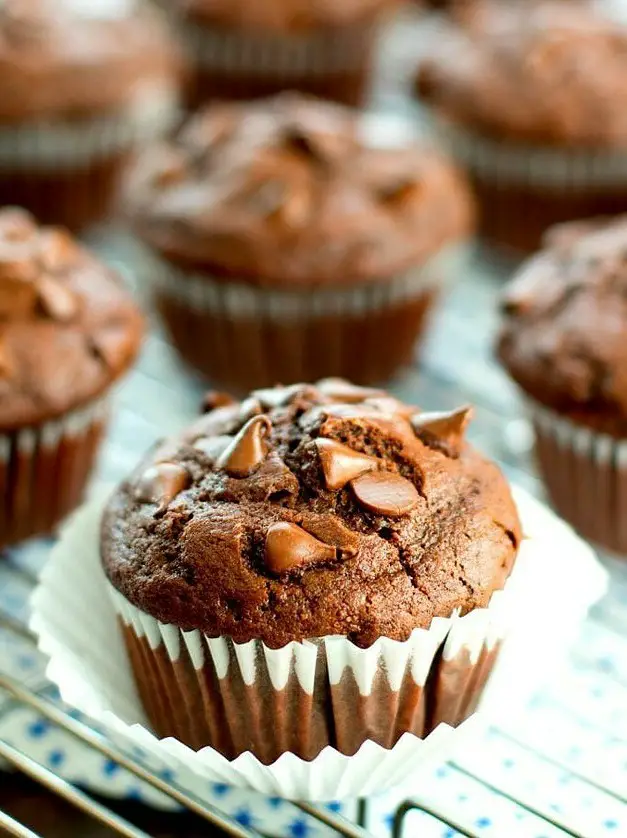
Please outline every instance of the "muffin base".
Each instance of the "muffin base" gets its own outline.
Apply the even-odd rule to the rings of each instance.
[[[474,175],[471,180],[480,208],[479,234],[490,243],[512,251],[520,256],[537,251],[548,228],[556,224],[598,216],[619,214],[627,211],[627,185],[622,189],[597,191],[592,189],[579,191],[573,190],[563,194],[516,184],[498,184],[479,179]]]
[[[105,402],[101,401],[43,425],[6,434],[0,434],[0,546],[5,547],[36,535],[48,534],[81,502],[87,482],[92,470],[104,430],[107,411]]]
[[[197,752],[208,745],[230,760],[250,750],[263,765],[271,764],[287,751],[305,760],[315,759],[327,745],[350,757],[368,740],[390,750],[406,732],[424,739],[443,723],[456,727],[474,712],[499,651],[505,625],[501,618],[506,592],[496,592],[490,605],[462,618],[436,619],[429,630],[416,630],[404,644],[384,639],[368,649],[358,649],[346,638],[334,637],[289,644],[281,649],[271,650],[258,640],[238,645],[228,638],[206,638],[197,631],[185,632],[162,624],[140,611],[110,586],[142,704],[158,737],[174,737]]]
[[[535,452],[539,468],[551,500],[558,512],[588,540],[618,555],[627,556],[627,442],[575,424],[534,403],[530,408],[535,435]]]
[[[136,149],[161,134],[174,123],[177,111],[173,94],[165,89],[147,93],[139,107],[108,116],[65,123],[35,123],[22,126],[0,126],[0,204],[21,206],[31,211],[41,223],[59,224],[77,232],[108,217],[115,205],[122,176]]]
[[[352,106],[362,105],[367,92],[374,51],[377,27],[371,24],[348,27],[299,36],[248,34],[215,29],[188,22],[179,22],[181,33],[193,67],[186,95],[187,104],[192,110],[211,100],[246,100],[271,96],[285,90],[296,90]]]
[[[521,255],[537,250],[547,229],[556,224],[599,215],[618,214],[627,210],[627,151],[574,150],[556,148],[528,147],[490,140],[435,116],[431,123],[437,139],[469,174],[477,196],[480,209],[479,230],[481,235],[493,244]]]
[[[434,257],[425,265],[405,275],[381,282],[331,290],[279,291],[247,285],[217,274],[190,274],[171,264],[156,264],[156,302],[175,344],[186,361],[203,373],[214,383],[236,392],[244,392],[279,382],[286,384],[335,376],[369,384],[383,382],[413,359],[416,342],[423,334],[438,290],[467,252],[460,246],[450,246]]]
[[[131,153],[119,153],[107,158],[95,160],[84,167],[73,170],[30,170],[24,171],[4,169],[0,163],[0,205],[13,205],[28,208],[42,224],[62,225],[75,232],[79,231],[106,219],[116,203],[121,178],[131,158]]]

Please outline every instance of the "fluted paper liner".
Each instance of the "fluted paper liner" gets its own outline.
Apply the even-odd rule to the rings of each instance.
[[[47,534],[80,503],[98,451],[108,412],[106,400],[101,399],[94,403],[42,424],[10,433],[0,433],[0,546],[11,545],[35,535]]]
[[[533,402],[527,402],[535,433],[535,445],[538,464],[551,499],[559,513],[589,540],[621,556],[627,555],[627,440],[622,440],[577,424]]]
[[[463,265],[468,253],[467,244],[455,243],[444,247],[424,263],[403,274],[384,281],[341,287],[295,290],[259,288],[236,278],[219,278],[206,274],[190,273],[156,258],[151,273],[159,308],[178,348],[187,361],[208,375],[216,383],[246,391],[280,381],[286,384],[335,376],[369,384],[385,380],[402,365],[410,362],[437,294]]]
[[[102,499],[85,507],[68,525],[47,566],[33,600],[33,629],[38,633],[41,649],[50,656],[48,673],[66,701],[105,725],[117,742],[142,748],[150,759],[173,770],[177,780],[189,789],[200,779],[252,788],[267,794],[315,800],[360,796],[393,787],[448,756],[470,736],[479,716],[452,727],[473,708],[491,664],[490,653],[503,643],[494,679],[487,692],[492,706],[511,706],[528,697],[542,657],[551,644],[552,635],[565,636],[604,589],[605,577],[589,548],[535,501],[516,491],[524,527],[534,537],[524,540],[516,567],[504,591],[495,594],[487,609],[435,621],[428,630],[416,630],[404,644],[383,638],[366,650],[359,649],[344,637],[329,637],[270,650],[255,642],[238,645],[225,638],[211,639],[165,626],[130,606],[118,593],[110,600],[100,563],[98,546]],[[188,684],[203,684],[208,688],[199,698],[215,700],[214,687],[222,696],[229,687],[229,718],[220,732],[235,739],[240,723],[249,732],[267,732],[270,752],[278,744],[316,742],[318,728],[328,729],[327,717],[301,711],[307,698],[320,690],[349,703],[340,714],[350,756],[329,745],[308,761],[288,751],[268,765],[248,751],[230,759],[209,746],[196,751],[174,738],[158,739],[146,728],[146,718],[131,673],[115,608],[121,615],[133,656],[141,655],[151,678],[139,679],[152,690],[156,722],[170,720],[182,701],[194,698]],[[405,732],[391,748],[367,740],[355,752],[354,732],[359,730],[367,708],[388,734],[396,725],[395,708],[403,703],[403,692],[433,683],[431,730],[424,738]],[[181,732],[191,736],[211,717],[202,712],[180,713]],[[285,711],[291,689],[300,693],[300,703]],[[503,642],[508,624],[513,628],[509,638]],[[210,669],[212,678],[199,677]]]
[[[335,99],[349,105],[359,105],[364,97],[372,63],[372,53],[381,25],[376,21],[319,30],[309,33],[287,34],[202,25],[182,19],[165,0],[160,1],[177,30],[188,57],[196,72],[194,86],[189,92],[190,105],[196,106],[209,99],[249,99],[272,95],[283,90],[298,89],[324,98]]]
[[[627,152],[623,149],[578,149],[570,147],[536,147],[510,141],[498,142],[432,113],[429,121],[438,144],[449,151],[453,157],[471,176],[481,210],[480,219],[481,232],[496,243],[527,252],[536,250],[540,245],[544,232],[555,224],[576,219],[624,212],[627,205]]]
[[[71,122],[47,122],[0,126],[0,204],[16,204],[28,208],[44,223],[62,224],[77,230],[105,217],[117,197],[120,175],[135,150],[164,133],[173,125],[177,114],[175,97],[172,91],[160,87],[116,114]]]

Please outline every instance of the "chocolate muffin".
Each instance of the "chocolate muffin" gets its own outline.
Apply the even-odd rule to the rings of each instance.
[[[399,4],[399,0],[263,0],[160,0],[160,4],[168,11],[179,31],[193,69],[186,99],[192,110],[211,100],[251,99],[270,96],[285,90],[298,90],[353,106],[361,105],[368,89],[378,35],[392,10]]]
[[[19,204],[33,211],[42,222],[57,223],[77,229],[104,218],[110,210],[124,165],[137,147],[159,135],[172,124],[176,109],[178,62],[167,33],[154,11],[131,2],[72,2],[68,0],[4,0],[0,6],[0,204]]]
[[[407,731],[424,738],[441,722],[456,726],[473,711],[498,652],[500,633],[493,608],[515,562],[521,535],[517,512],[502,473],[465,443],[464,432],[472,411],[467,407],[448,413],[423,413],[381,392],[329,378],[313,386],[303,384],[256,391],[240,404],[211,393],[204,416],[185,432],[156,448],[111,498],[102,523],[101,555],[141,696],[152,725],[160,736],[173,736],[197,750],[209,744],[230,759],[249,749],[266,764],[288,751],[310,760],[328,745],[352,756],[368,738],[389,749]]]
[[[355,111],[292,94],[256,103],[215,105],[193,118],[171,142],[147,153],[138,163],[127,189],[134,228],[157,260],[153,272],[157,303],[175,343],[186,360],[227,389],[245,392],[253,387],[340,375],[366,384],[384,380],[409,361],[439,286],[457,265],[472,229],[473,211],[464,180],[448,162],[432,150],[417,147],[383,148],[367,144]]]
[[[0,545],[5,546],[37,534],[47,533],[80,502],[106,422],[108,392],[136,357],[142,333],[142,318],[112,272],[75,243],[61,228],[39,227],[31,216],[20,209],[0,209]]]
[[[554,223],[627,210],[627,94],[623,80],[627,71],[627,25],[611,16],[612,3],[569,0],[533,0],[508,4],[494,0],[476,0],[455,5],[450,17],[421,66],[417,82],[417,92],[431,115],[431,124],[439,140],[471,174],[480,200],[482,233],[494,243],[527,252],[538,248],[543,232]]]
[[[627,522],[625,514],[627,479],[624,454],[627,437],[627,295],[627,215],[614,219],[574,223],[557,227],[547,236],[545,249],[523,266],[503,301],[504,324],[498,348],[500,358],[527,398],[535,432],[538,463],[549,493],[558,511],[589,539],[617,553],[627,554]]]

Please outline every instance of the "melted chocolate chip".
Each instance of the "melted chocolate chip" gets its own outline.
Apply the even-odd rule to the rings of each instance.
[[[391,181],[378,187],[376,191],[379,200],[388,204],[401,204],[407,199],[416,193],[418,185],[416,180],[409,177],[402,177]]]
[[[225,470],[231,477],[245,477],[263,462],[268,452],[267,438],[270,433],[272,426],[267,416],[262,415],[253,417],[247,422],[220,457],[217,462],[218,467]]]
[[[306,385],[299,383],[283,387],[279,386],[271,388],[260,389],[253,391],[252,395],[260,401],[264,408],[269,409],[283,406],[291,402],[296,395],[303,390]]]
[[[331,546],[320,541],[297,525],[285,522],[280,522],[270,526],[267,532],[265,547],[265,560],[267,568],[271,573],[280,574],[313,564],[331,561],[336,558],[336,549]]]
[[[370,398],[386,396],[384,392],[376,389],[358,386],[339,378],[326,378],[317,383],[318,389],[327,397],[340,402],[349,403],[359,403]]]
[[[70,235],[65,230],[53,228],[49,230],[43,230],[40,234],[40,239],[41,247],[39,257],[39,262],[43,270],[50,273],[56,273],[63,270],[70,264],[77,254],[77,247]]]
[[[324,438],[319,438],[314,441],[318,451],[327,488],[331,490],[339,490],[349,482],[363,474],[377,468],[377,459],[355,451],[349,447],[333,440]]]
[[[77,299],[70,289],[49,275],[42,275],[37,282],[37,292],[40,305],[46,315],[59,322],[68,322],[76,315],[78,308]]]
[[[204,397],[201,404],[201,413],[208,413],[220,407],[228,406],[235,403],[235,399],[227,393],[218,391],[208,391]]]
[[[162,462],[150,467],[143,473],[135,490],[135,496],[139,502],[157,504],[160,510],[164,510],[175,497],[189,486],[190,476],[184,467],[176,463]]]
[[[403,516],[409,512],[417,505],[420,496],[414,484],[400,475],[390,472],[370,472],[354,480],[351,485],[358,501],[369,510],[377,514],[395,517]]]
[[[330,514],[326,514],[304,519],[302,524],[303,528],[320,540],[335,547],[347,556],[354,556],[359,551],[359,535],[344,525],[340,519]]]
[[[473,415],[472,407],[465,406],[449,412],[416,413],[412,416],[411,423],[416,435],[425,445],[442,451],[449,456],[456,457],[460,455],[463,443],[465,431]]]

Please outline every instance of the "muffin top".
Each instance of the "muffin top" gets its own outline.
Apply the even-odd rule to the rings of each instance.
[[[371,20],[387,8],[397,5],[398,0],[174,0],[187,17],[202,23],[207,23],[227,28],[247,29],[253,31],[263,30],[280,33],[295,33],[323,28],[339,27]]]
[[[360,133],[361,123],[355,111],[292,93],[255,103],[226,103],[208,108],[189,122],[174,140],[148,152],[136,167],[128,188],[130,210],[140,236],[166,258],[190,268],[217,272],[216,279],[232,277],[260,285],[334,285],[392,278],[438,251],[443,244],[467,237],[472,225],[472,206],[464,180],[451,165],[434,152],[416,147],[378,148],[367,145]]]
[[[89,402],[96,397],[131,364],[137,354],[143,329],[141,316],[115,274],[78,245],[63,228],[39,227],[29,214],[17,208],[0,209],[0,428],[3,432],[41,423]]]
[[[566,143],[580,147],[624,147],[627,140],[627,88],[623,83],[627,70],[627,27],[619,20],[611,17],[609,3],[571,0],[533,0],[509,3],[498,0],[472,0],[455,7],[450,23],[434,41],[434,47],[420,68],[417,83],[418,94],[445,117],[491,137],[524,143],[562,146]]]
[[[514,563],[521,536],[519,520],[507,483],[497,468],[471,448],[463,439],[470,408],[444,413],[423,413],[377,390],[354,386],[338,378],[258,391],[239,404],[216,392],[207,398],[205,415],[182,435],[157,447],[109,502],[102,524],[102,557],[109,580],[131,603],[165,623],[243,642],[256,638],[275,648],[294,640],[332,635],[348,636],[357,646],[368,646],[381,636],[404,641],[416,627],[428,627],[434,618],[485,606],[494,590],[502,588]]]
[[[512,376],[529,395],[542,404],[581,423],[619,437],[627,437],[627,215],[613,219],[571,223],[553,228],[546,236],[546,248],[524,265],[507,290],[502,307],[505,321],[498,348],[500,357]]]
[[[153,98],[173,95],[178,61],[162,22],[154,11],[134,0],[1,0],[0,5],[0,124],[25,123],[50,119],[71,121],[115,111],[139,103],[145,107]]]

